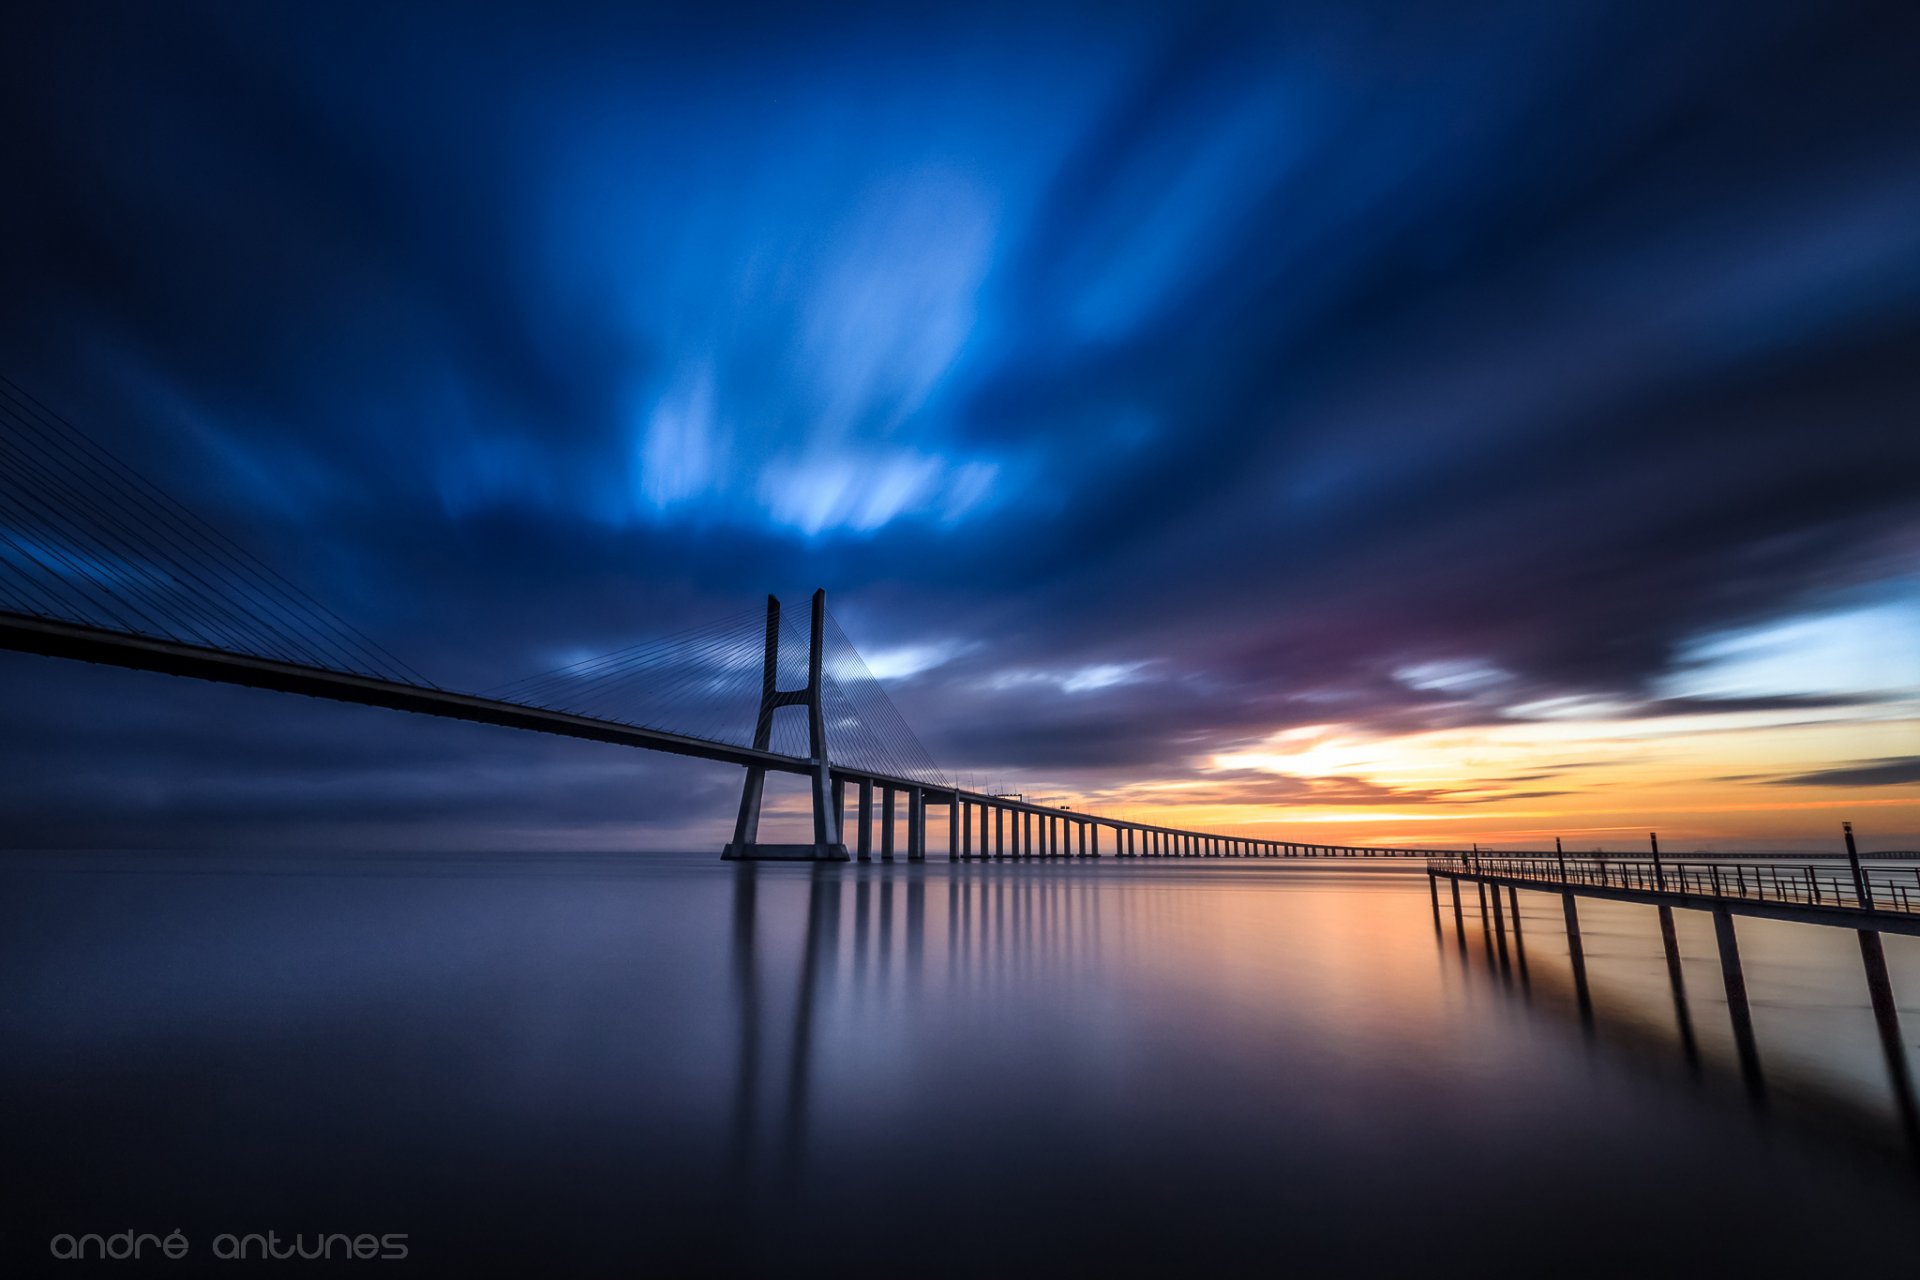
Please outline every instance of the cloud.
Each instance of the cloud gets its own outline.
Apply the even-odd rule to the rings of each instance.
[[[1857,762],[1852,765],[1769,779],[1771,785],[1841,787],[1865,787],[1898,786],[1920,783],[1920,756]]]
[[[1895,51],[1920,34],[1911,5],[1683,6],[1654,23],[1600,0],[1440,16],[1378,6],[927,6],[881,26],[831,4],[740,23],[701,9],[501,4],[487,23],[351,1],[298,15],[278,6],[46,6],[21,16],[0,54],[1,164],[33,177],[0,203],[0,364],[330,606],[445,685],[483,688],[550,665],[556,651],[601,652],[824,584],[857,643],[904,656],[894,696],[937,758],[957,770],[1118,785],[1184,776],[1196,761],[1296,726],[1343,722],[1380,736],[1608,707],[1636,717],[1800,709],[1829,718],[1898,714],[1919,682],[1902,647],[1920,538],[1920,188],[1906,159],[1920,124],[1920,86]],[[492,748],[408,728],[431,748],[387,794],[366,779],[366,821],[487,803],[557,823],[619,820],[618,786],[503,768],[475,793]],[[350,772],[359,741],[299,708],[279,713],[313,758],[276,771],[218,724],[198,726],[204,764],[290,823],[352,826],[355,801],[323,812],[300,770]],[[86,723],[191,710],[158,687],[17,674],[10,688],[73,768],[106,745]],[[200,802],[157,812],[185,832],[242,799],[124,751],[110,758]]]

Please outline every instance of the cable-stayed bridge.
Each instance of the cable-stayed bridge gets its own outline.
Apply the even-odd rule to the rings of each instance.
[[[942,772],[815,591],[804,629],[769,596],[767,606],[483,691],[463,692],[439,687],[148,480],[30,393],[0,377],[0,647],[712,760],[745,768],[745,781],[727,858],[925,860],[928,809],[946,809],[948,858],[1419,856],[1442,851],[1301,844],[1183,829],[1070,810],[966,788]],[[812,825],[809,842],[777,845],[758,839],[764,784],[769,771],[808,779]]]

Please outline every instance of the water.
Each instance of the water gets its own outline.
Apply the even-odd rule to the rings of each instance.
[[[1907,1268],[1920,1228],[1920,1184],[1905,1162],[1851,934],[1740,921],[1767,1085],[1765,1108],[1750,1105],[1736,1068],[1709,925],[1680,912],[1698,1067],[1683,1052],[1651,907],[1582,903],[1595,1016],[1580,1018],[1555,898],[1522,894],[1526,970],[1498,961],[1468,907],[1466,936],[1436,932],[1423,873],[1403,864],[730,866],[707,855],[632,858],[15,859],[0,871],[0,1077],[6,1104],[4,1266],[39,1266],[57,1233],[182,1232],[202,1265],[222,1233],[404,1233],[411,1263],[433,1271],[496,1264],[528,1274],[639,1274],[653,1268],[839,1275],[1339,1271],[1351,1273],[1772,1274],[1810,1267]],[[1920,1032],[1920,939],[1887,939],[1910,1044]]]

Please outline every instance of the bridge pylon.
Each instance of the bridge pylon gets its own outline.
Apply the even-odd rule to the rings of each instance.
[[[724,860],[849,860],[833,799],[823,707],[823,651],[825,596],[823,588],[812,595],[806,686],[802,689],[782,691],[777,688],[780,635],[780,600],[768,595],[761,702],[756,722],[753,746],[760,751],[770,750],[773,715],[780,707],[803,707],[808,717],[813,840],[810,844],[771,844],[758,842],[758,828],[766,771],[764,766],[748,765],[733,838],[724,848]]]

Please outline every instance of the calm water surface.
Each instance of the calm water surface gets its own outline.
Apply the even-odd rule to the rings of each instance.
[[[1335,863],[733,867],[705,854],[622,858],[15,858],[0,869],[0,1071],[7,1133],[3,1268],[42,1267],[56,1232],[182,1231],[202,1269],[220,1232],[406,1232],[415,1270],[630,1275],[652,1270],[862,1274],[1195,1273],[1777,1274],[1857,1265],[1907,1275],[1920,1242],[1920,1188],[1901,1145],[1853,937],[1844,931],[1740,921],[1768,1099],[1752,1106],[1736,1069],[1709,920],[1680,912],[1694,1055],[1687,1054],[1650,907],[1583,903],[1593,1017],[1575,1001],[1557,898],[1521,894],[1524,953],[1500,962],[1468,902],[1465,935],[1437,928],[1417,866]],[[1911,1054],[1920,1055],[1920,944],[1887,939]]]

